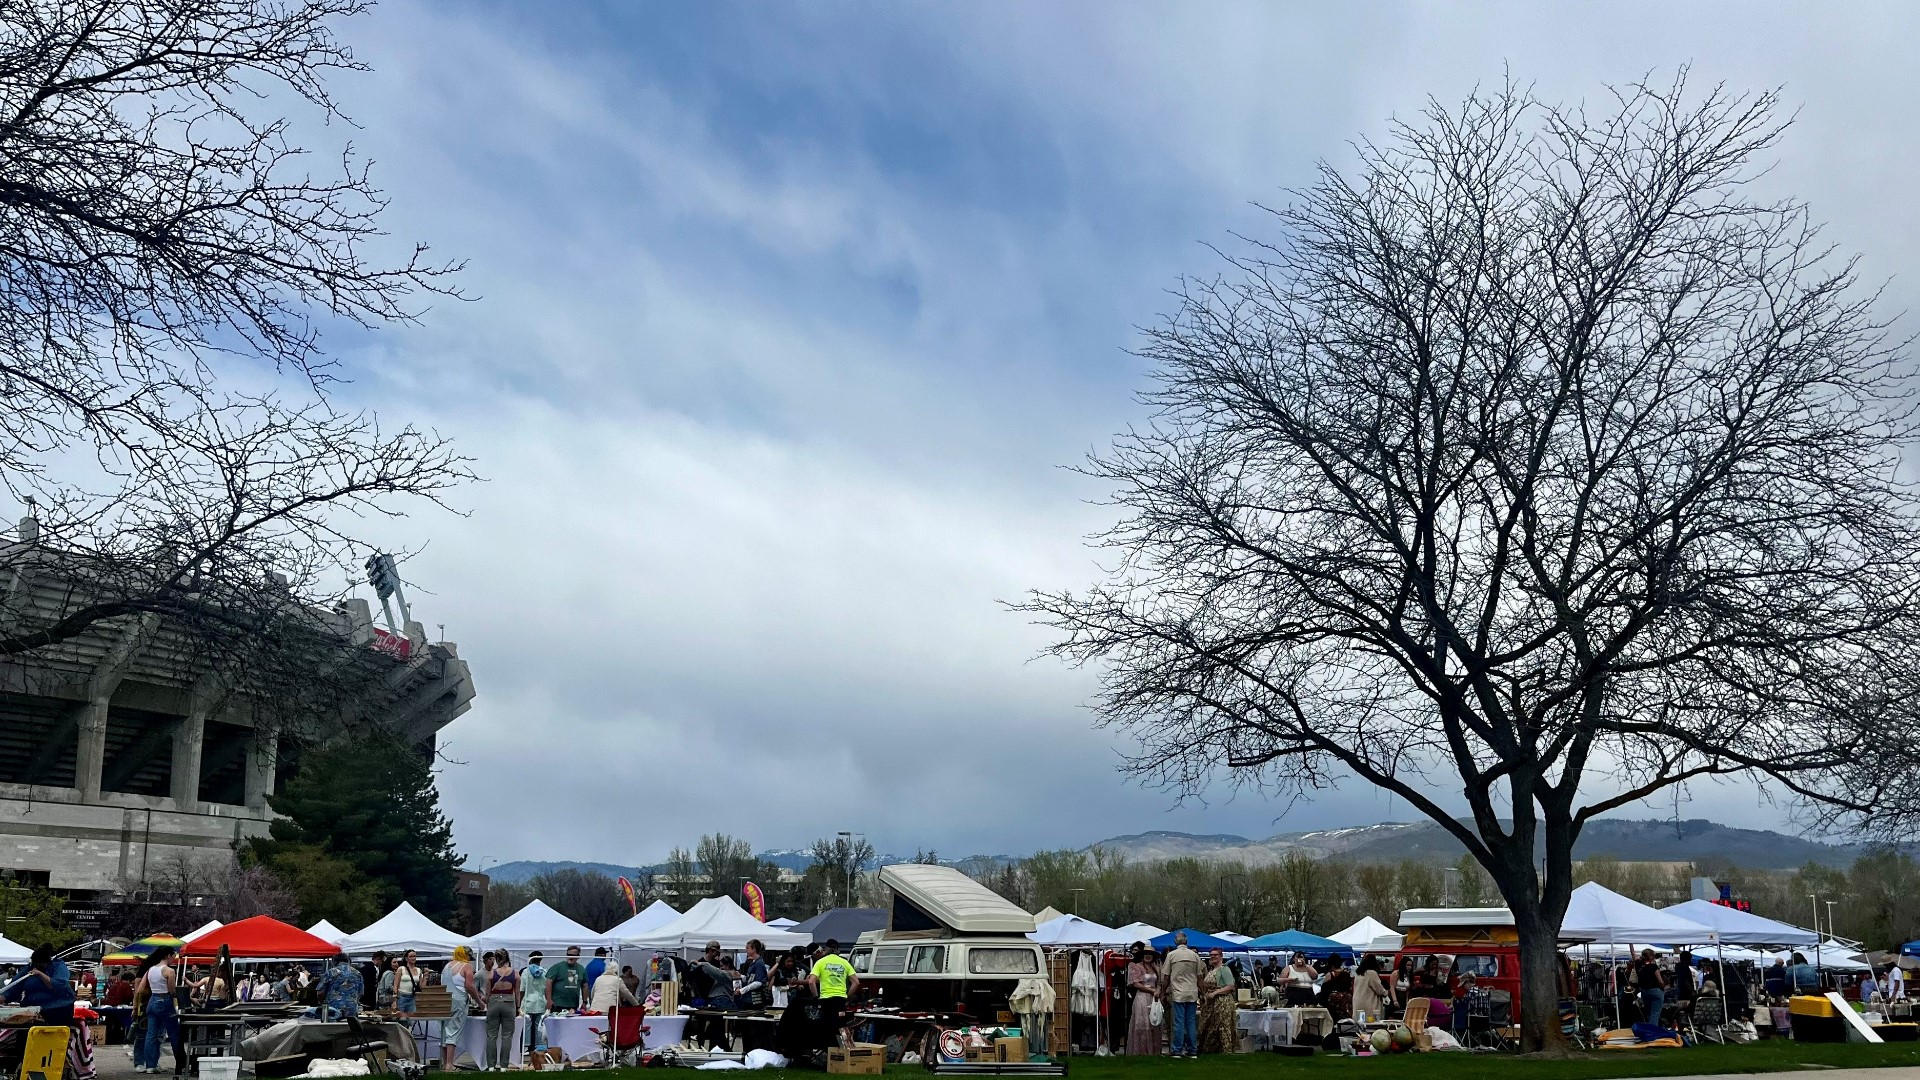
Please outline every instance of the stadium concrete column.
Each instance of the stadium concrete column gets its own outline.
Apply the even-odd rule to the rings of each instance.
[[[159,616],[149,613],[125,625],[108,651],[94,668],[88,683],[86,703],[82,705],[78,723],[78,742],[76,758],[76,785],[84,802],[98,801],[101,796],[110,704],[134,657],[149,639],[159,624]]]
[[[273,793],[277,759],[277,732],[256,728],[249,743],[247,768],[245,778],[245,799],[247,808],[259,811],[268,809],[267,797]]]
[[[200,809],[198,797],[206,720],[206,712],[196,705],[174,730],[171,771],[171,795],[179,812],[198,813]]]

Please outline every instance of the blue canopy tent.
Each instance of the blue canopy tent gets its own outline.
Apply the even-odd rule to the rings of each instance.
[[[1356,954],[1354,949],[1340,942],[1299,930],[1288,930],[1255,938],[1245,943],[1247,951],[1290,953],[1299,953],[1316,957],[1337,955],[1350,959]]]
[[[1213,949],[1219,949],[1227,953],[1239,953],[1248,951],[1248,946],[1193,929],[1189,928],[1175,932],[1171,932],[1151,939],[1148,943],[1153,949],[1162,954],[1175,947],[1175,933],[1185,933],[1188,947],[1197,952],[1206,952]]]

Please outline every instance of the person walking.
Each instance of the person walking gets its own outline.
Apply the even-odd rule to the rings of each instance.
[[[495,953],[485,981],[485,1020],[484,1067],[491,1071],[504,1071],[510,1065],[514,1047],[514,1030],[520,1005],[520,979],[511,962],[510,952],[503,949]]]
[[[441,1051],[443,1072],[451,1073],[455,1066],[459,1045],[469,1014],[469,1002],[478,996],[471,951],[466,945],[454,947],[452,959],[441,969],[441,983],[450,994],[450,1014],[441,1024]]]
[[[1201,977],[1205,967],[1198,954],[1187,945],[1187,935],[1182,931],[1175,934],[1175,946],[1168,954],[1165,966],[1166,976],[1165,983],[1172,1029],[1171,1053],[1174,1058],[1191,1058],[1197,1056],[1197,1017]]]
[[[174,1051],[176,1077],[183,1074],[185,1062],[175,994],[177,987],[176,975],[170,962],[175,951],[172,947],[164,946],[154,950],[141,964],[139,974],[147,989],[146,1022],[141,1059],[136,1062],[136,1072],[158,1073],[162,1039],[170,1042]]]
[[[1155,953],[1143,943],[1136,941],[1131,950],[1132,958],[1126,972],[1127,985],[1132,993],[1126,1048],[1126,1053],[1131,1056],[1157,1056],[1161,1053],[1163,1025],[1154,1018],[1153,1011],[1161,996],[1160,974]]]
[[[527,1046],[530,1051],[546,1050],[544,1035],[544,1021],[548,1006],[546,994],[547,982],[547,972],[542,964],[543,954],[537,951],[530,954],[528,963],[520,974],[521,1001],[520,1010],[527,1019]]]

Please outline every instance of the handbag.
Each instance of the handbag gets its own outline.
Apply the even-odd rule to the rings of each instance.
[[[1164,1019],[1164,1007],[1162,1001],[1154,1000],[1150,1005],[1149,1017],[1150,1025],[1156,1027],[1162,1026]]]

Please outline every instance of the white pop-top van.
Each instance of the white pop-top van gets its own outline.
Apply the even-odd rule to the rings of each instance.
[[[871,1004],[893,1006],[911,1011],[958,1012],[986,1022],[994,1020],[1020,979],[1046,973],[1041,948],[1026,937],[1036,926],[1033,916],[955,869],[938,865],[908,864],[882,867],[879,880],[893,892],[888,928],[862,934],[849,957]]]

